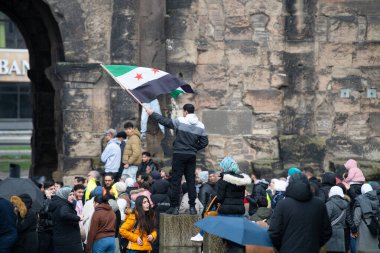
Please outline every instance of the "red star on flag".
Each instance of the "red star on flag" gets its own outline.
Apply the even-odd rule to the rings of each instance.
[[[152,70],[154,73],[155,75],[157,72],[161,72],[157,69],[152,69]]]
[[[141,79],[143,79],[142,74],[137,73],[135,77],[135,79],[136,77],[138,81]]]

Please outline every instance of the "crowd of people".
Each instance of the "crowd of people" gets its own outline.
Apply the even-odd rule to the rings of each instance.
[[[244,217],[267,229],[275,250],[283,253],[330,252],[380,252],[379,235],[379,207],[380,185],[375,182],[368,182],[354,159],[349,160],[333,172],[323,173],[318,179],[314,174],[313,168],[290,168],[284,177],[271,179],[269,183],[262,176],[260,170],[254,169],[249,175],[242,173],[236,161],[230,156],[225,157],[219,164],[218,168],[208,169],[204,166],[196,166],[196,153],[208,145],[208,141],[203,124],[195,117],[193,105],[186,104],[183,116],[176,119],[168,119],[149,109],[145,111],[163,126],[176,130],[176,138],[173,145],[172,171],[167,171],[159,168],[158,164],[154,162],[149,152],[143,152],[139,131],[130,123],[124,124],[125,131],[117,133],[113,128],[105,132],[106,145],[100,159],[104,162],[104,170],[92,170],[85,175],[76,177],[72,185],[66,185],[49,179],[36,183],[45,197],[43,206],[37,213],[32,210],[32,198],[27,193],[12,197],[8,200],[0,198],[0,215],[3,221],[0,226],[0,253],[21,252],[39,253],[128,252],[159,252],[159,220],[162,213],[177,215],[181,213],[206,216],[208,211],[213,210],[219,215]],[[226,252],[244,252],[245,247],[225,240]],[[203,242],[204,231],[187,239],[198,242]]]

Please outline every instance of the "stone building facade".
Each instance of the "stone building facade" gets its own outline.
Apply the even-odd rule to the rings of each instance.
[[[17,24],[24,36],[30,55],[30,67],[29,76],[33,85],[33,173],[72,177],[98,165],[103,131],[110,127],[120,129],[127,120],[138,124],[141,108],[109,77],[103,72],[98,63],[124,64],[156,67],[181,77],[194,86],[195,94],[182,96],[176,103],[179,107],[188,102],[194,103],[199,117],[205,123],[211,145],[198,156],[199,162],[213,167],[225,155],[233,155],[246,171],[252,166],[264,169],[266,174],[281,175],[288,166],[308,166],[328,170],[350,158],[356,159],[370,179],[378,179],[380,172],[380,17],[380,3],[375,0],[133,0],[0,0],[0,10],[9,16]],[[155,122],[150,122],[147,148],[164,164],[170,164],[170,148],[173,137],[170,131],[162,137]],[[162,96],[160,100],[163,113],[169,116],[175,113],[170,98]]]

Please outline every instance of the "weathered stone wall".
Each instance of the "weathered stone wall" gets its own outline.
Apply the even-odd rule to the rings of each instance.
[[[229,153],[240,161],[250,161],[270,173],[281,174],[283,169],[293,165],[298,166],[311,165],[328,170],[334,163],[341,163],[350,158],[357,159],[370,178],[379,177],[380,137],[379,133],[380,49],[380,20],[378,16],[380,5],[376,0],[355,1],[299,0],[284,1],[214,0],[184,1],[168,0],[166,29],[167,39],[167,68],[175,73],[181,72],[186,79],[194,84],[196,91],[195,96],[183,97],[181,102],[194,101],[210,135],[210,145],[206,151],[205,162],[211,165]],[[378,95],[374,98],[368,98],[367,94],[373,87]],[[348,98],[340,96],[348,89]]]
[[[55,142],[58,155],[58,170],[66,175],[82,174],[97,164],[101,149],[100,138],[107,127],[121,129],[124,122],[131,120],[138,124],[141,108],[95,65],[99,62],[151,66],[158,67],[181,77],[192,84],[196,91],[194,95],[185,95],[176,101],[179,108],[186,102],[195,102],[198,116],[206,124],[211,145],[198,155],[199,163],[214,167],[224,155],[232,155],[240,162],[243,169],[248,170],[252,166],[265,169],[267,174],[281,175],[287,167],[311,165],[323,169],[327,169],[350,158],[356,158],[371,179],[379,176],[380,138],[380,107],[379,103],[380,89],[380,4],[375,0],[164,0],[151,1],[145,0],[102,0],[70,1],[44,0],[57,23],[60,35],[49,32],[49,43],[44,43],[35,36],[28,38],[34,42],[29,49],[32,55],[51,47],[51,61],[45,61],[42,68],[52,65],[46,72],[55,93],[54,102],[50,93],[47,105],[35,104],[36,115],[43,115],[44,110],[54,111],[55,126],[50,126]],[[150,120],[149,127],[151,131],[147,147],[159,159],[169,163],[172,134],[168,131],[164,137],[157,131],[157,125]],[[168,97],[162,96],[160,100],[164,115],[174,114]],[[35,3],[29,0],[23,0],[23,4],[12,6],[21,10],[31,10]],[[50,28],[46,18],[41,11],[41,27]],[[30,72],[30,76],[46,76],[39,68]],[[46,144],[36,139],[35,147]],[[58,48],[63,48],[61,57],[57,57]],[[36,122],[36,133],[50,129],[39,129]],[[38,34],[38,28],[34,29],[29,34]],[[41,89],[34,80],[35,90]]]

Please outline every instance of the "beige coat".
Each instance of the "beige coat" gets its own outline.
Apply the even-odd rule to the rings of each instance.
[[[131,136],[128,136],[128,140],[125,147],[123,155],[123,162],[124,164],[135,165],[140,165],[142,160],[142,152],[140,136],[140,132],[136,129],[135,128]]]

